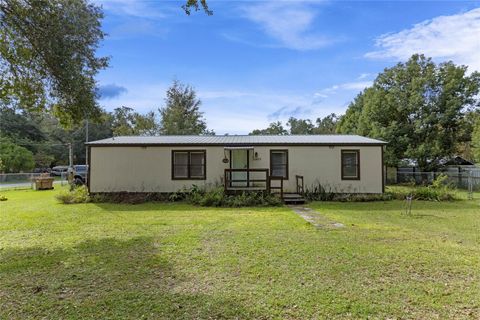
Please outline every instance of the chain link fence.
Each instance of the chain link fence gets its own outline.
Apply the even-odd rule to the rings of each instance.
[[[388,185],[403,184],[428,185],[433,183],[436,178],[441,175],[447,175],[447,183],[459,189],[479,191],[480,189],[480,168],[459,169],[435,172],[419,172],[411,168],[388,168],[387,171],[386,181]]]
[[[10,173],[6,174],[0,174],[0,190],[11,189],[26,189],[33,188],[33,181],[35,177],[39,177],[43,173]],[[63,172],[58,175],[53,176],[55,180],[54,179],[54,184],[58,184],[63,186],[68,184],[68,177],[67,172]]]

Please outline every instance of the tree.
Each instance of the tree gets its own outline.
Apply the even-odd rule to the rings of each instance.
[[[167,90],[165,102],[167,105],[159,110],[161,120],[160,123],[160,133],[166,135],[187,135],[210,134],[214,134],[214,132],[207,129],[206,122],[200,109],[201,101],[197,98],[196,93],[191,86],[181,84],[179,81],[175,80],[172,86]]]
[[[25,148],[17,145],[7,138],[3,137],[0,140],[0,161],[2,164],[2,168],[5,172],[10,173],[14,173],[22,171],[29,171],[33,169],[35,164],[34,159],[32,152]]]
[[[39,125],[35,120],[35,116],[25,111],[17,112],[15,110],[3,107],[0,107],[0,137],[6,137],[16,144],[25,147],[34,153],[37,152],[37,146],[46,140],[46,136],[42,131]]]
[[[314,125],[312,124],[311,120],[307,119],[297,119],[293,117],[290,117],[287,123],[287,124],[290,128],[290,134],[312,134],[314,129]]]
[[[84,120],[77,126],[71,130],[65,130],[69,141],[73,143],[73,147],[74,163],[79,164],[86,164],[86,147],[85,143],[86,137],[86,124]],[[111,117],[109,113],[103,113],[100,121],[96,122],[89,122],[88,127],[88,140],[91,141],[113,137]],[[60,150],[66,150],[64,147]],[[66,155],[63,152],[62,155]],[[66,158],[63,159],[67,160]]]
[[[47,168],[52,166],[52,164],[54,161],[55,160],[53,155],[49,154],[42,150],[42,151],[37,152],[34,156],[35,167],[40,168]]]
[[[114,112],[111,114],[112,130],[114,136],[143,135],[154,135],[158,134],[159,130],[159,124],[157,123],[156,116],[155,112],[151,111],[144,115],[134,111],[135,110],[129,107],[122,106],[122,107],[114,109]]]
[[[313,133],[318,134],[335,134],[337,130],[337,124],[339,120],[339,117],[334,113],[331,114],[323,118],[317,118],[316,122],[316,126],[313,130]]]
[[[466,124],[465,115],[468,111],[478,108],[478,97],[480,85],[480,73],[474,72],[467,76],[467,66],[458,66],[450,62],[435,64],[432,60],[421,55],[414,55],[405,63],[400,63],[393,67],[386,69],[376,78],[372,87],[366,89],[350,104],[344,117],[340,120],[339,131],[343,133],[353,133],[381,139],[388,142],[384,159],[389,166],[396,166],[401,159],[406,158],[414,159],[422,170],[429,171],[439,166],[440,160],[455,154],[458,145],[465,138],[462,132]]]
[[[155,112],[153,111],[149,111],[144,115],[137,113],[136,112],[135,119],[135,129],[138,133],[138,135],[155,135],[159,134],[160,129],[160,125],[157,121],[157,117]]]
[[[480,116],[477,116],[476,119],[472,135],[472,147],[473,151],[474,159],[476,163],[480,163]]]
[[[0,107],[0,134],[3,136],[7,136],[13,138],[25,140],[40,141],[45,138],[38,125],[28,113],[24,112],[17,113],[15,110],[9,109],[4,107]]]
[[[60,125],[58,120],[49,113],[42,114],[22,112],[16,113],[9,109],[4,110],[2,109],[0,113],[0,137],[6,137],[15,144],[24,147],[29,150],[34,154],[35,164],[38,167],[48,167],[63,164],[68,164],[68,143],[73,143],[74,159],[74,163],[85,163],[85,147],[84,143],[86,138],[85,125],[85,120],[69,128],[65,128]],[[110,114],[104,112],[97,122],[90,121],[89,126],[89,140],[97,140],[112,137],[112,127]],[[21,127],[25,128],[24,132]]]
[[[49,0],[0,0],[0,89],[0,106],[33,111],[53,110],[63,124],[71,124],[79,121],[87,115],[91,118],[99,117],[101,111],[96,101],[97,93],[95,78],[98,71],[107,67],[109,60],[105,57],[96,57],[96,51],[105,35],[101,29],[101,20],[103,16],[101,8],[85,0],[63,0],[59,1]]]
[[[270,123],[269,127],[265,129],[256,129],[251,132],[250,135],[276,135],[301,134],[305,135],[314,134],[332,134],[336,132],[337,123],[339,118],[333,113],[323,118],[317,118],[316,122],[317,126],[313,125],[311,120],[307,119],[299,119],[292,117],[290,117],[287,123],[289,130],[285,129],[280,121]]]
[[[280,121],[270,123],[269,127],[262,129],[256,129],[251,132],[250,135],[278,135],[301,134],[305,135],[314,134],[332,134],[336,132],[336,128],[337,124],[339,118],[333,113],[323,118],[318,118],[316,121],[317,126],[314,125],[310,119],[299,119],[292,117],[290,117],[287,123],[289,130],[285,129]]]
[[[475,161],[475,157],[474,154],[475,148],[473,144],[473,134],[477,119],[480,117],[480,110],[472,110],[474,111],[467,112],[464,117],[463,121],[464,125],[459,129],[459,133],[460,141],[457,145],[457,149],[456,154],[467,160],[471,161]]]
[[[280,121],[276,121],[278,122],[273,122],[265,129],[256,129],[252,131],[249,135],[287,135],[288,131],[285,129]]]
[[[196,12],[197,11],[202,7],[204,11],[207,15],[212,15],[213,13],[209,8],[206,0],[187,0],[187,2],[182,7],[185,11],[187,15],[191,15],[191,11],[193,8]]]

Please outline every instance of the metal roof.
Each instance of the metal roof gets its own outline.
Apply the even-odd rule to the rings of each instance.
[[[208,145],[231,146],[243,146],[247,145],[252,146],[257,145],[381,145],[386,144],[386,142],[356,135],[165,135],[163,136],[122,136],[89,142],[87,144],[92,146],[107,145],[183,145]]]

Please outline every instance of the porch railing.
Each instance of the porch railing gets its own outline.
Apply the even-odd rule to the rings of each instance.
[[[269,169],[225,169],[224,180],[224,187],[225,191],[231,191],[242,190],[246,191],[263,190],[270,192],[270,184]]]
[[[274,176],[270,176],[269,181],[270,179],[269,185],[270,191],[275,190],[279,190],[281,200],[282,199],[284,198],[283,192],[284,186],[284,178],[280,176],[278,177]],[[279,181],[279,185],[273,185],[274,181]]]
[[[304,177],[299,175],[296,175],[296,188],[297,194],[303,195],[304,193]]]
[[[284,196],[284,178],[279,176],[270,176],[269,169],[259,169],[225,169],[224,180],[224,189],[226,192],[239,191],[255,191],[278,192],[282,200]],[[235,173],[239,173],[240,175],[235,176]]]

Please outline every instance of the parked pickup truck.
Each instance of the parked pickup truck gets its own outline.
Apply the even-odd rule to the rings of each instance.
[[[54,176],[62,176],[62,175],[67,173],[68,169],[68,166],[56,166],[51,169],[51,174]]]
[[[81,185],[85,184],[87,180],[88,166],[86,165],[75,165],[74,164],[73,169],[69,169],[69,176],[71,173],[72,178],[72,182],[76,185]]]

